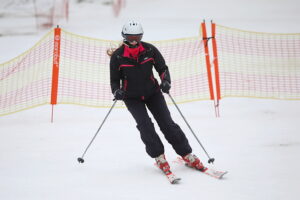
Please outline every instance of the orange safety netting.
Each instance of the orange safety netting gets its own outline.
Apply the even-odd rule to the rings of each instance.
[[[170,70],[172,81],[171,94],[178,103],[200,100],[218,100],[224,97],[245,97],[287,99],[300,99],[300,34],[276,34],[249,32],[212,24],[212,37],[207,37],[205,23],[201,23],[201,37],[196,37],[152,42],[162,53]],[[0,116],[45,104],[74,104],[98,107],[110,107],[113,99],[110,88],[109,67],[110,58],[106,53],[108,49],[118,47],[121,41],[102,40],[80,36],[57,28],[44,36],[35,46],[13,60],[0,65]],[[213,58],[211,63],[210,56],[211,49]],[[212,50],[209,43],[212,38]],[[158,73],[154,75],[159,79]],[[118,106],[123,106],[120,101]],[[171,103],[167,96],[166,100]],[[210,63],[214,64],[212,69]]]
[[[260,98],[287,99],[295,100],[300,98],[300,34],[284,34],[262,33],[252,32],[234,29],[226,27],[220,25],[216,25],[216,33],[215,37],[217,45],[217,49],[219,68],[218,68],[220,92],[220,97],[249,97]]]
[[[52,71],[53,49],[53,30],[47,34],[33,47],[26,52],[10,61],[0,65],[0,115],[3,115],[41,105],[47,104],[50,102]]]
[[[32,48],[20,56],[6,63],[0,65],[0,115],[4,115],[44,104],[74,104],[99,107],[107,107],[111,106],[113,97],[111,93],[109,74],[109,62],[110,58],[105,51],[112,47],[117,47],[122,41],[113,41],[84,37],[60,29],[62,34],[55,38],[60,37],[60,43],[58,47],[54,40],[54,31],[50,32],[39,42]],[[172,85],[171,94],[178,103],[192,101],[210,99],[210,93],[208,85],[206,68],[204,61],[204,49],[201,37],[187,38],[163,41],[158,41],[152,42],[161,52],[165,58],[166,62],[169,67],[172,79]],[[169,103],[172,101],[166,98]],[[159,76],[155,73],[158,80]],[[120,107],[123,104],[118,103]]]
[[[68,103],[84,105],[105,107],[110,106],[113,98],[111,93],[109,75],[109,62],[110,58],[105,51],[112,47],[118,47],[121,41],[109,41],[79,36],[62,30],[61,43],[60,66],[59,78],[58,99],[58,103]],[[201,41],[198,37],[164,41],[152,42],[161,52],[164,56],[167,64],[169,66],[172,79],[172,87],[171,91],[175,99],[180,102],[191,101],[205,99],[209,99],[209,92],[207,88],[207,78],[205,66],[201,58],[204,54]],[[159,81],[159,76],[156,72],[155,74]]]

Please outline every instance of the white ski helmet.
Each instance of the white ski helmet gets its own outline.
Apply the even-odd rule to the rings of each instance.
[[[134,20],[129,20],[129,21],[125,23],[122,29],[122,35],[124,38],[124,35],[142,35],[144,33],[143,30],[143,29],[140,23]]]
[[[129,20],[129,21],[125,23],[122,30],[122,34],[138,35],[143,34],[143,29],[140,23],[134,20]]]

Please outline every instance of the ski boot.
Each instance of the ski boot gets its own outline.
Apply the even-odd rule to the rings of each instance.
[[[166,160],[165,155],[163,154],[155,158],[156,163],[157,165],[163,172],[166,176],[170,182],[171,184],[175,184],[179,182],[181,179],[177,177],[171,172],[170,167],[167,161]]]
[[[187,155],[182,157],[188,167],[194,168],[201,171],[204,171],[205,169],[204,165],[200,162],[199,158],[193,154],[187,154]]]
[[[164,154],[161,155],[155,158],[156,164],[157,162],[157,166],[165,173],[169,172],[170,171],[170,167],[166,159]]]

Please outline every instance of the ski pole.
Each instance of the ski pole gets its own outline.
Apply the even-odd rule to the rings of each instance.
[[[114,102],[109,111],[106,115],[100,126],[92,139],[86,148],[84,152],[81,157],[77,157],[79,158],[77,159],[79,163],[84,163],[84,156],[91,145],[99,132],[107,118],[117,102],[117,100],[114,100]]]
[[[208,163],[213,163],[215,159],[214,158],[210,158],[210,157],[204,147],[201,143],[200,141],[194,132],[189,124],[180,110],[176,103],[172,97],[169,93],[167,93],[175,106],[184,120],[190,130],[196,139],[199,144],[202,148],[207,156],[209,158]]]

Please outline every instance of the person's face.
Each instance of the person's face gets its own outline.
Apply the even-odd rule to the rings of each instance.
[[[139,35],[125,35],[126,42],[127,40],[131,45],[135,45],[139,43],[141,40],[143,35],[141,34],[137,34]]]
[[[130,45],[134,46],[138,44],[138,42],[137,41],[128,42],[130,43]]]

